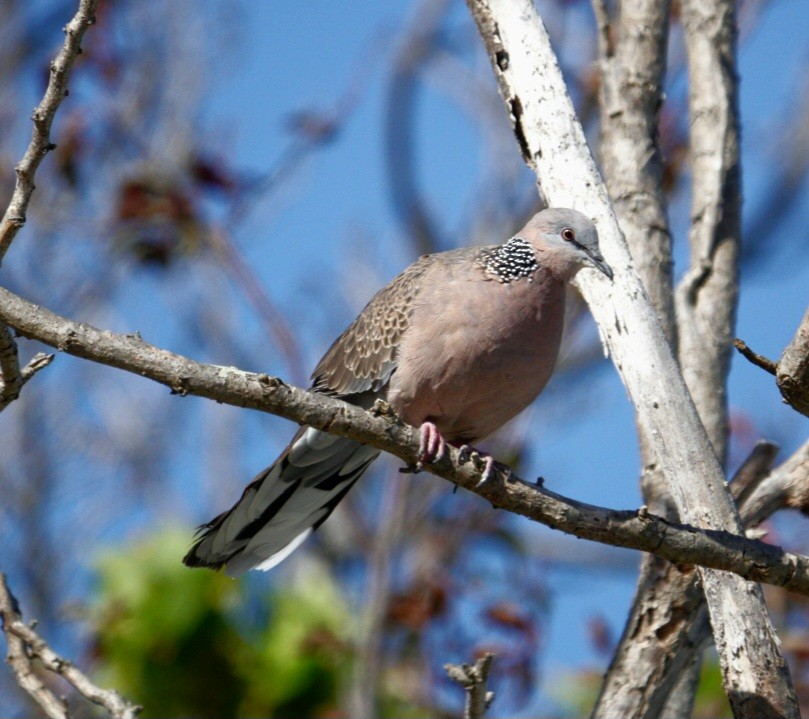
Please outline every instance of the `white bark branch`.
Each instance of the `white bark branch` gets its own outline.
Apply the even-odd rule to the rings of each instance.
[[[613,286],[590,273],[580,272],[579,284],[651,442],[682,518],[694,525],[741,533],[741,522],[725,485],[722,469],[690,397],[667,340],[633,267],[605,189],[590,153],[544,27],[530,0],[467,0],[485,42],[524,158],[537,175],[542,193],[550,206],[573,207],[595,218],[605,256],[616,272]],[[797,702],[787,668],[765,606],[760,588],[736,577],[700,569],[721,659],[727,672],[731,664],[740,689],[730,697],[735,710],[745,713],[750,704],[744,697],[753,697],[758,703],[758,716],[765,714],[798,717]]]
[[[738,260],[741,231],[741,180],[737,91],[734,0],[684,0],[681,7],[688,59],[690,128],[689,151],[693,189],[689,241],[691,251],[690,267],[678,286],[676,296],[680,366],[720,462],[724,463],[728,437],[726,382],[732,350],[738,290]]]
[[[683,671],[687,672],[711,635],[703,594],[693,572],[653,557],[644,562],[643,587],[634,601],[619,650],[614,655],[590,719],[620,717],[639,719],[655,719],[660,716],[674,689],[679,689],[678,680]],[[769,471],[778,448],[770,442],[760,442],[743,464],[730,484],[746,526],[752,527],[780,509],[797,506],[809,496],[809,441],[774,471]],[[687,702],[678,703],[680,708]]]

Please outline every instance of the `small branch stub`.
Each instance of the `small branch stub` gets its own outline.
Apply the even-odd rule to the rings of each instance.
[[[753,351],[743,340],[736,338],[733,342],[734,347],[749,361],[772,375],[776,375],[777,367],[776,363],[768,358]]]
[[[445,670],[450,679],[463,687],[466,693],[466,699],[464,713],[464,719],[481,719],[492,703],[495,697],[495,693],[486,689],[490,670],[494,655],[487,652],[472,665],[466,663],[459,665],[445,664]]]

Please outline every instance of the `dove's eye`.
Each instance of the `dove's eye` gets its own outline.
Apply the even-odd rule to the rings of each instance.
[[[561,233],[562,238],[567,241],[574,241],[576,237],[574,230],[570,228],[564,228]]]

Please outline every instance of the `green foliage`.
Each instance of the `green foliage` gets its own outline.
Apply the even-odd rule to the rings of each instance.
[[[696,719],[716,719],[733,716],[731,708],[723,687],[721,671],[715,649],[703,654],[703,661],[698,685],[695,698],[695,705],[693,715]]]
[[[251,600],[244,580],[233,580],[220,573],[185,568],[180,561],[188,542],[188,531],[164,532],[133,547],[107,553],[98,564],[99,586],[92,620],[97,651],[98,678],[144,706],[143,717],[239,717],[244,716],[315,717],[334,712],[338,689],[350,668],[350,645],[343,639],[350,629],[347,610],[332,579],[323,571],[312,569],[290,587],[274,588]],[[263,619],[250,621],[248,607]]]

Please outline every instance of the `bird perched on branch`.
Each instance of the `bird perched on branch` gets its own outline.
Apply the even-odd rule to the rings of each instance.
[[[314,370],[312,390],[338,398],[367,409],[383,398],[403,421],[421,429],[421,462],[430,462],[440,457],[447,442],[457,446],[468,445],[493,433],[532,402],[551,378],[562,338],[566,284],[582,267],[594,267],[612,280],[612,271],[600,252],[595,225],[575,210],[553,208],[540,211],[518,233],[500,245],[466,248],[423,256],[373,297],[357,318],[333,344]],[[378,455],[380,450],[303,425],[275,463],[252,481],[236,504],[201,528],[184,564],[221,569],[234,576],[255,568],[269,570],[301,545],[324,521]],[[486,475],[491,470],[491,458],[487,458]]]

